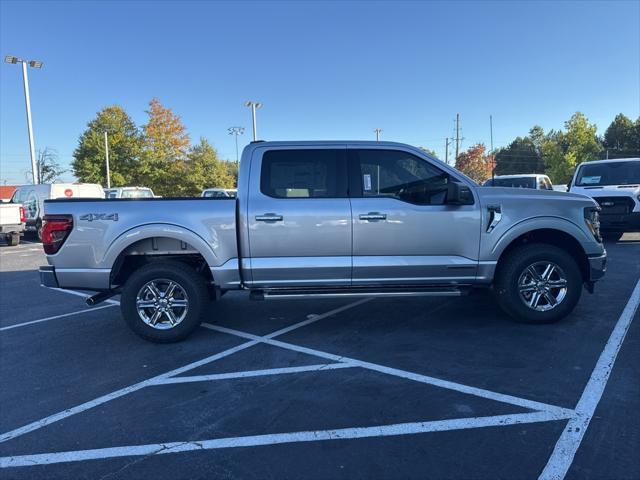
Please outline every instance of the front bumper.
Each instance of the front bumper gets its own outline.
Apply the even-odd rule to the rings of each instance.
[[[46,287],[59,288],[58,281],[55,272],[55,266],[42,266],[38,268],[40,277],[41,285]]]
[[[610,215],[601,213],[599,218],[600,220],[600,229],[604,232],[640,232],[640,212],[630,212],[632,213],[617,215]]]
[[[594,282],[602,278],[606,271],[607,257],[606,250],[603,254],[596,256],[588,257],[589,265],[589,282]]]

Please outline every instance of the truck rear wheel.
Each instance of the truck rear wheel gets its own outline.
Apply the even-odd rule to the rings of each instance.
[[[201,318],[208,301],[208,292],[204,278],[189,266],[179,262],[168,261],[147,264],[134,272],[125,283],[121,297],[121,312],[128,326],[140,337],[153,342],[164,343],[181,341],[191,334],[201,324]]]
[[[11,246],[15,246],[19,245],[20,241],[20,234],[16,233],[12,234],[11,234],[7,237],[8,245]]]
[[[568,252],[552,245],[544,244],[531,244],[520,247],[508,253],[498,266],[494,287],[498,302],[502,309],[515,320],[526,323],[552,323],[560,320],[572,312],[581,295],[583,286],[582,275],[576,262]]]

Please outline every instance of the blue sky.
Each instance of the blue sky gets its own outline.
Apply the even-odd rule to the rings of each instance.
[[[208,138],[225,158],[235,159],[235,146],[226,129],[233,124],[248,127],[241,144],[250,141],[250,112],[242,103],[249,98],[265,103],[257,115],[260,139],[375,139],[373,128],[383,128],[382,138],[432,148],[443,158],[445,137],[453,135],[455,113],[460,113],[464,149],[477,141],[489,144],[489,115],[493,115],[494,146],[503,146],[535,124],[558,130],[575,111],[583,111],[602,131],[619,111],[635,119],[640,115],[640,2],[466,1],[438,2],[307,2],[105,1],[37,2],[0,0],[0,53],[44,60],[43,70],[29,69],[36,146],[56,148],[63,164],[70,162],[79,135],[98,110],[110,104],[121,104],[139,125],[145,123],[147,102],[154,96],[181,116],[194,142],[201,136]],[[0,64],[0,182],[23,182],[30,167],[20,67]]]

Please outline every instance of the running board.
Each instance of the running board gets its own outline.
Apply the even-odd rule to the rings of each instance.
[[[468,295],[470,288],[463,286],[458,287],[401,288],[386,288],[382,289],[360,288],[324,289],[315,290],[303,289],[282,289],[252,290],[249,297],[253,300],[289,299],[294,298],[338,298],[371,297],[407,297],[430,296],[457,296]]]

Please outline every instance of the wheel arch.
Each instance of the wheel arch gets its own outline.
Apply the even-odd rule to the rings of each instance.
[[[219,264],[218,259],[209,245],[199,236],[195,233],[182,227],[164,224],[144,226],[122,233],[111,245],[105,255],[103,263],[111,269],[110,276],[110,286],[116,286],[122,284],[130,273],[142,265],[155,261],[172,260],[187,263],[204,276],[209,282],[213,281],[210,267]]]
[[[563,230],[554,228],[538,228],[536,229],[527,231],[511,238],[508,243],[504,244],[498,256],[497,260],[496,269],[500,269],[501,263],[511,252],[521,246],[535,243],[552,245],[562,249],[571,255],[576,260],[583,278],[586,282],[589,277],[589,264],[588,255],[579,241],[571,234]]]

